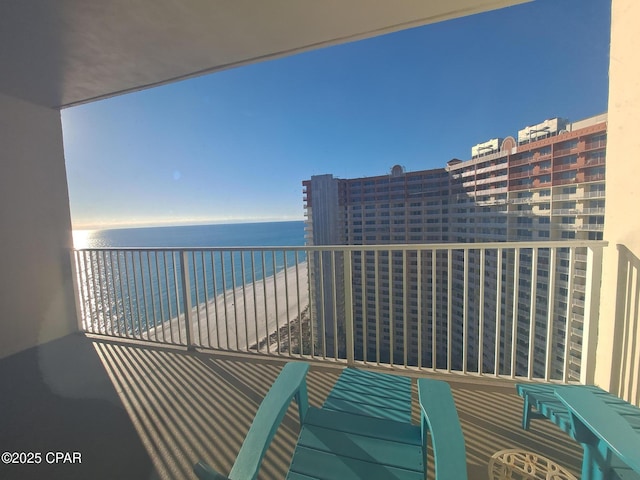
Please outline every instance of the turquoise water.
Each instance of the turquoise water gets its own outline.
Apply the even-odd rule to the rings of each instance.
[[[177,226],[98,230],[74,230],[74,248],[155,247],[169,247],[182,248],[228,246],[304,246],[304,221],[291,221],[289,222],[270,222],[260,223]]]
[[[164,322],[183,312],[182,277],[183,253],[177,249],[189,249],[186,266],[189,278],[192,305],[199,305],[236,286],[261,280],[307,259],[305,252],[295,252],[279,249],[273,252],[221,251],[197,250],[208,247],[231,247],[304,246],[304,222],[287,222],[118,229],[74,232],[74,244],[77,249],[91,249],[75,253],[82,281],[80,291],[85,319],[97,330],[104,330],[108,325],[121,332],[136,333]],[[162,248],[170,251],[116,250],[122,248]]]

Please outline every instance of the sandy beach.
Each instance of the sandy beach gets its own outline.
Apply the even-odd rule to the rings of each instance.
[[[307,307],[309,299],[307,263],[303,262],[266,278],[234,289],[230,289],[213,300],[193,307],[191,312],[192,326],[192,343],[208,347],[232,350],[247,350],[297,317]],[[174,341],[178,342],[179,334],[183,344],[186,340],[184,315],[180,315],[179,319],[174,319],[148,331],[143,337],[147,337],[151,340],[170,341],[172,331]],[[298,304],[298,291],[300,300]]]

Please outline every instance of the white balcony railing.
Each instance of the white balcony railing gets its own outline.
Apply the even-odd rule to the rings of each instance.
[[[209,349],[328,360],[350,364],[371,363],[388,366],[501,377],[588,382],[595,366],[590,361],[597,319],[602,248],[605,242],[570,241],[560,242],[297,247],[250,247],[183,249],[82,249],[72,252],[82,329],[90,333]],[[573,284],[580,268],[588,288]],[[578,319],[572,309],[578,298],[584,312]],[[569,341],[564,332],[581,331]],[[586,264],[577,262],[578,256],[586,256]],[[582,348],[570,348],[578,340]]]

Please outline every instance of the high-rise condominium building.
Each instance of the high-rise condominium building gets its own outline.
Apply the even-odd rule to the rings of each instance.
[[[471,147],[471,160],[450,160],[444,168],[409,172],[396,164],[388,175],[340,180],[330,175],[315,176],[304,182],[307,245],[421,244],[538,241],[571,239],[602,240],[605,200],[606,114],[571,123],[558,117],[521,129],[515,137],[495,138]],[[527,328],[531,314],[528,303],[515,300],[506,286],[515,253],[502,253],[499,260],[497,250],[484,256],[485,279],[500,278],[506,285],[502,296],[493,288],[485,289],[481,300],[478,282],[472,281],[479,270],[480,255],[471,252],[465,262],[462,252],[453,251],[451,260],[443,253],[405,258],[401,252],[355,253],[352,261],[353,309],[357,356],[370,359],[379,354],[384,362],[394,355],[405,355],[409,364],[443,363],[449,354],[454,362],[463,362],[462,339],[465,334],[468,361],[479,361],[477,322],[467,322],[469,330],[462,330],[465,297],[468,317],[477,317],[480,309],[502,313],[484,317],[482,371],[495,371],[495,322],[501,322],[501,332],[516,332],[521,341],[529,341]],[[560,248],[552,262],[545,250],[532,259],[531,250],[522,249],[518,259],[522,292],[529,292],[527,282],[548,276],[550,265],[559,273],[550,293],[548,282],[538,281],[535,327],[540,339],[547,329],[547,302],[555,295],[552,339],[555,343],[569,345],[569,377],[579,377],[579,351],[584,303],[584,275],[585,255],[579,254],[572,259]],[[332,288],[336,280],[328,273],[336,271],[340,282],[344,271],[339,254],[325,254],[325,258],[311,255],[312,315],[316,332],[322,332],[327,346],[335,345],[341,328],[341,289]],[[435,271],[443,281],[425,290],[418,301],[415,284],[429,285]],[[506,371],[511,364],[509,349],[501,349],[498,372]],[[431,319],[435,307],[435,324],[417,331],[418,318]],[[526,371],[527,359],[515,359],[516,375]],[[449,330],[454,336],[451,342],[433,341],[432,334],[444,338]],[[565,366],[552,360],[553,375],[560,376]],[[402,322],[397,321],[394,305],[404,303]],[[565,330],[567,313],[572,316],[572,328],[567,338]],[[513,329],[513,308],[523,323]],[[534,361],[534,370],[545,369],[543,358]],[[569,281],[569,260],[577,274]],[[464,296],[464,269],[472,280],[467,282]],[[566,306],[566,298],[571,298],[572,305]],[[429,346],[438,345],[434,353]],[[498,267],[503,275],[495,274]]]

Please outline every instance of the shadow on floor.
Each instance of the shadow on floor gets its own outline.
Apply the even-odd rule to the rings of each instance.
[[[0,451],[7,452],[41,453],[40,464],[0,464],[0,478],[22,480],[31,478],[54,479],[119,479],[123,478],[152,479],[158,478],[152,463],[115,390],[111,381],[97,355],[92,342],[80,335],[72,335],[0,360]],[[66,460],[48,452],[79,452],[82,463],[57,463]],[[39,462],[36,455],[26,455],[16,460],[28,460]]]
[[[44,458],[40,465],[0,465],[0,479],[165,479],[180,480],[193,478],[192,465],[201,458],[222,473],[228,473],[261,401],[280,371],[286,359],[259,356],[192,353],[182,349],[73,335],[0,361],[0,450],[16,452],[81,452],[82,464],[48,464]],[[452,375],[437,376],[450,383],[463,429],[470,480],[487,479],[487,465],[492,454],[505,448],[518,448],[547,456],[578,474],[581,455],[580,448],[550,422],[536,421],[527,433],[520,428],[522,401],[516,394],[513,382]],[[299,430],[296,407],[291,406],[266,455],[259,474],[260,479],[281,479],[285,476]],[[314,362],[307,378],[310,404],[320,407],[340,374],[339,365]],[[413,421],[418,422],[417,393],[414,380]],[[397,372],[414,376],[431,374],[397,368]],[[428,464],[431,479],[433,464],[430,458]]]

